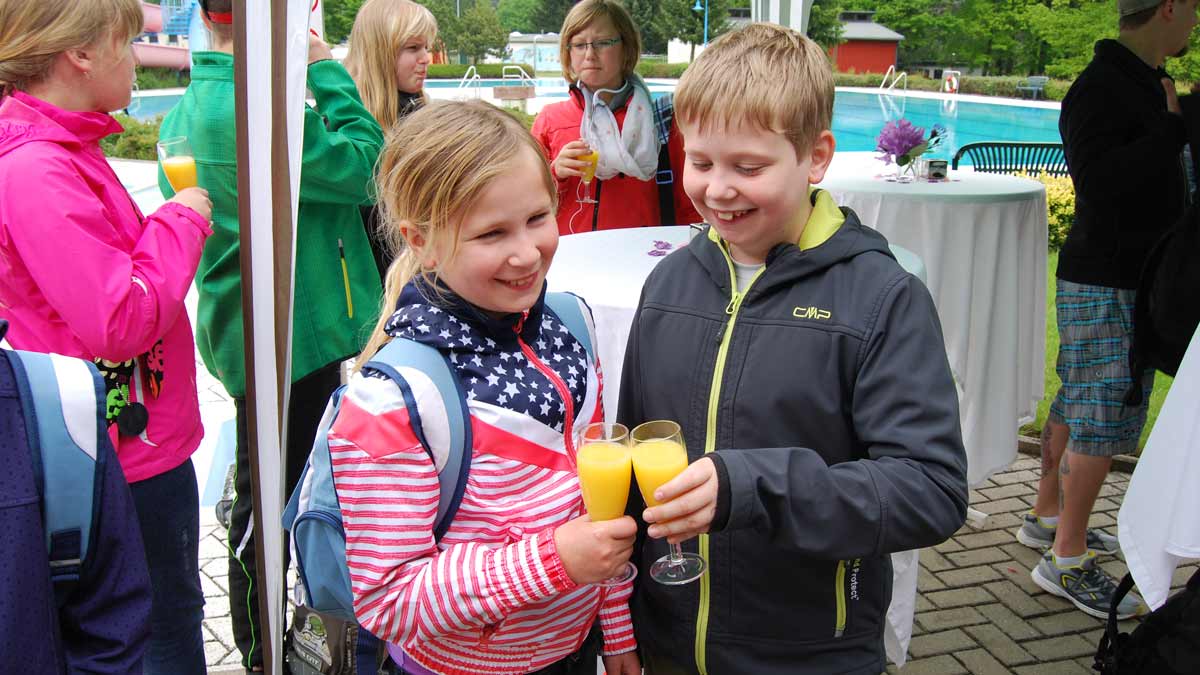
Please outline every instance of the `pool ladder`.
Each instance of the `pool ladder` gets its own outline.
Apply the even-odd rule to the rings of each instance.
[[[894,65],[890,65],[887,70],[879,87],[880,90],[892,91],[898,83],[903,83],[904,90],[907,91],[907,73],[902,71],[898,72]]]
[[[515,65],[505,65],[502,69],[502,79],[518,79],[520,85],[536,86],[536,82],[521,66]]]
[[[481,79],[478,73],[475,65],[470,65],[463,77],[460,81],[458,87],[460,94],[459,98],[465,98],[462,94],[464,89],[473,88],[473,98],[479,98],[480,94]]]

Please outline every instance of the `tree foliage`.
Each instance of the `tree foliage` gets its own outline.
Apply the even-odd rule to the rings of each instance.
[[[535,19],[535,14],[540,8],[541,0],[500,0],[497,11],[501,24],[508,31],[515,31],[523,33],[532,33],[539,32]]]
[[[477,0],[470,8],[462,7],[462,14],[457,23],[457,28],[453,48],[469,58],[473,64],[488,56],[503,56],[507,46],[508,32],[502,25],[496,11],[489,0]]]
[[[705,44],[705,10],[697,11],[692,8],[697,4],[694,0],[663,0],[659,4],[659,11],[655,25],[657,29],[667,40],[676,39],[692,45],[694,58],[694,45]],[[700,7],[707,7],[708,20],[707,40],[711,41],[729,29],[728,17],[729,0],[699,0]]]

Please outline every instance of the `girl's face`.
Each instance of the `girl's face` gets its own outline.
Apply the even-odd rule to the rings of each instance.
[[[544,160],[531,148],[524,147],[512,161],[510,169],[490,182],[459,224],[457,250],[451,253],[448,244],[434,247],[433,256],[425,255],[427,264],[441,264],[437,275],[454,292],[477,307],[495,317],[526,311],[537,301],[558,244],[558,231],[551,197],[546,188],[540,163]]]
[[[426,76],[427,68],[431,61],[430,45],[424,37],[413,37],[406,41],[401,48],[396,60],[396,74],[399,91],[410,94],[417,94],[421,93]]]
[[[130,104],[132,84],[135,78],[135,63],[130,42],[111,37],[100,39],[96,45],[87,51],[91,57],[92,67],[83,83],[93,103],[91,109],[96,112],[109,112],[121,110]]]
[[[623,65],[624,59],[624,46],[620,39],[620,34],[607,17],[598,17],[582,30],[571,37],[568,46],[571,70],[580,82],[593,92],[600,89],[617,89],[624,83]]]

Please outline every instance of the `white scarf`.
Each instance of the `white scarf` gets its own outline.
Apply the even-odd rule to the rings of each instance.
[[[580,129],[581,138],[593,149],[599,151],[599,161],[595,176],[605,181],[621,173],[647,181],[655,175],[658,166],[659,144],[652,99],[645,84],[639,76],[631,73],[623,86],[615,90],[602,89],[592,93],[580,82],[579,87],[585,102]],[[623,126],[619,127],[613,113],[599,93],[619,93],[631,85],[634,89],[628,101]]]

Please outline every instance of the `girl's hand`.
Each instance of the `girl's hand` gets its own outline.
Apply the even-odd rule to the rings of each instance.
[[[211,222],[212,218],[212,204],[209,198],[209,194],[206,189],[198,187],[192,187],[181,190],[168,201],[178,203],[195,211],[203,217],[205,221]]]
[[[606,656],[602,658],[606,675],[641,675],[642,670],[636,650],[612,656]]]
[[[670,481],[658,488],[654,494],[661,505],[644,510],[643,519],[650,524],[648,535],[654,538],[667,538],[669,543],[678,543],[709,531],[715,513],[718,490],[717,472],[711,459],[702,457]]]
[[[618,575],[631,555],[637,530],[636,522],[629,515],[613,520],[594,522],[586,514],[557,527],[554,532],[554,542],[565,571],[576,584],[592,584]]]
[[[322,40],[313,33],[308,34],[308,66],[319,61],[334,59],[330,47]]]
[[[581,177],[583,170],[589,163],[578,158],[591,152],[591,148],[582,140],[575,140],[564,146],[552,163],[552,170],[555,176],[560,180],[570,177]]]

